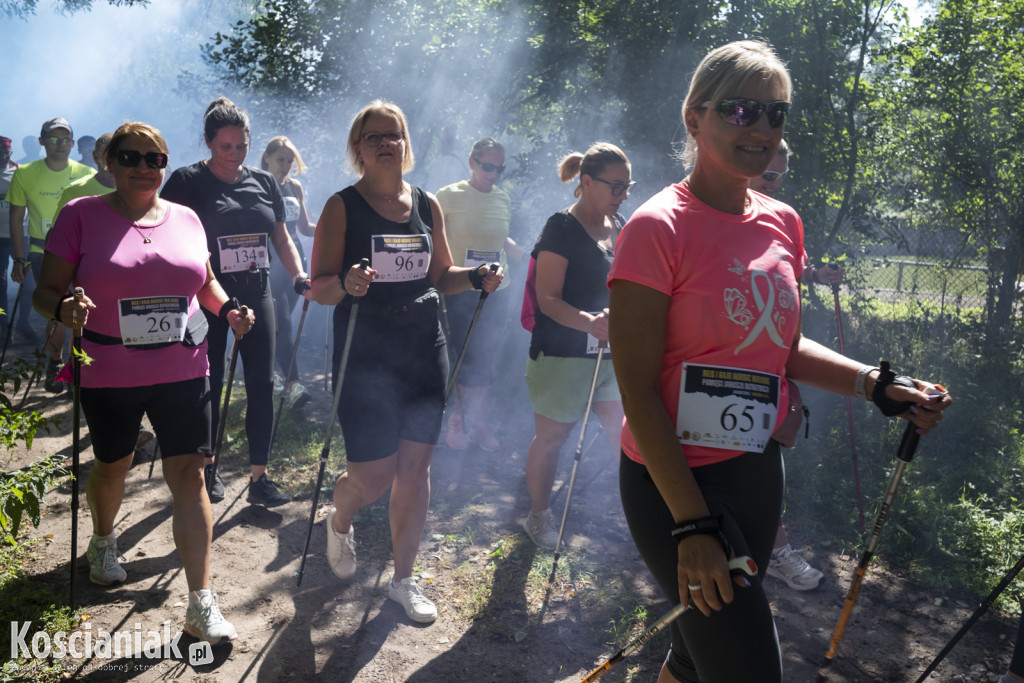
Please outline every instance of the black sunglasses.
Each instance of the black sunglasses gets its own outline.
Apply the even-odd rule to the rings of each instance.
[[[148,168],[153,169],[164,169],[168,164],[168,155],[163,153],[155,152],[148,152],[144,154],[136,150],[118,150],[116,157],[119,165],[124,167],[131,168],[137,167],[140,161],[144,159]]]
[[[768,121],[771,128],[778,128],[783,126],[791,106],[789,102],[779,101],[764,103],[757,100],[744,98],[732,98],[722,100],[716,105],[715,109],[722,119],[731,124],[744,127],[753,126],[760,118],[763,113],[767,113]]]
[[[781,172],[771,171],[765,171],[762,175],[763,180],[767,182],[774,182],[778,180],[784,176],[789,170]]]
[[[484,172],[488,173],[492,173],[497,172],[498,174],[502,174],[505,171],[506,167],[504,164],[496,165],[480,161],[480,160],[473,158],[473,160],[481,167]]]

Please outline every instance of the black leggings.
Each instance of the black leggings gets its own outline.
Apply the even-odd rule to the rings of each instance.
[[[276,327],[273,301],[269,286],[264,288],[240,286],[223,277],[219,279],[230,297],[237,297],[240,303],[254,310],[255,324],[251,331],[243,337],[239,344],[239,354],[243,367],[247,403],[245,421],[245,426],[249,449],[250,465],[267,466],[274,413],[272,376],[273,370]],[[215,441],[218,433],[225,371],[225,360],[229,325],[215,314],[204,311],[209,322],[208,353],[210,368],[210,384],[213,401],[212,435]]]
[[[770,441],[764,453],[747,453],[720,463],[694,468],[693,473],[712,515],[723,515],[722,528],[737,555],[750,555],[757,564],[760,576],[752,578],[749,588],[734,586],[734,601],[707,618],[697,609],[688,610],[671,625],[672,649],[667,665],[674,678],[687,683],[739,683],[750,681],[761,683],[782,682],[781,655],[771,610],[761,582],[768,565],[781,513],[784,472],[778,443]],[[677,542],[670,536],[675,520],[644,467],[622,454],[620,469],[620,492],[627,521],[636,546],[664,594],[673,606],[679,603]]]

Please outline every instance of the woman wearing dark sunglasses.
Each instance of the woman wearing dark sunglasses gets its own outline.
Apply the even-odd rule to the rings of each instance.
[[[559,532],[549,505],[560,451],[574,426],[587,412],[590,389],[594,387],[591,407],[600,420],[612,448],[617,455],[623,412],[611,363],[597,364],[599,346],[608,343],[607,313],[608,293],[605,281],[624,219],[618,210],[635,184],[631,179],[631,166],[623,150],[607,142],[592,144],[585,154],[571,153],[562,160],[557,171],[563,183],[579,178],[574,194],[578,201],[549,218],[530,256],[536,260],[535,290],[538,304],[526,370],[526,380],[535,417],[536,434],[530,445],[526,462],[526,480],[532,508],[521,523],[528,536],[541,548],[555,548]]]
[[[524,253],[509,236],[511,202],[508,194],[496,185],[505,169],[505,150],[496,139],[486,137],[474,143],[469,158],[470,178],[442,188],[436,195],[445,219],[445,225],[453,260],[456,266],[476,267],[498,261],[507,270],[507,254],[519,261]],[[471,443],[488,452],[496,452],[500,445],[486,424],[487,411],[495,356],[501,341],[507,316],[509,281],[506,277],[481,311],[471,342],[465,351],[448,419],[447,442],[452,449],[463,450]],[[465,338],[479,299],[475,293],[467,292],[445,297],[450,347],[458,352]]]
[[[486,264],[473,268],[453,267],[440,206],[433,196],[405,182],[403,175],[412,169],[414,160],[405,114],[395,104],[377,99],[357,113],[349,130],[347,154],[350,167],[360,175],[359,180],[329,198],[317,224],[311,261],[314,293],[319,304],[335,305],[334,382],[342,382],[338,414],[346,447],[347,468],[334,485],[333,506],[327,521],[327,559],[332,572],[340,579],[349,579],[357,572],[353,517],[358,510],[390,491],[389,511],[394,565],[387,597],[401,604],[410,620],[426,624],[436,619],[437,609],[417,584],[412,574],[430,502],[430,463],[441,428],[448,371],[447,349],[439,318],[439,293],[454,294],[472,288],[493,293],[501,282],[502,272],[490,273]],[[338,375],[346,337],[352,340],[344,377]],[[371,267],[360,267],[365,258]]]
[[[157,197],[168,159],[166,144],[156,128],[133,122],[120,125],[108,144],[104,163],[114,179],[115,190],[108,194],[71,200],[61,211],[49,236],[33,304],[39,313],[83,332],[82,349],[92,360],[81,365],[81,399],[95,456],[86,489],[94,531],[87,550],[91,581],[104,586],[125,581],[127,575],[119,562],[114,528],[143,414],[147,414],[159,439],[165,480],[172,494],[174,542],[183,563],[189,594],[185,631],[214,645],[237,637],[234,627],[222,617],[210,585],[211,511],[203,479],[204,454],[210,453],[210,393],[207,358],[200,307],[219,315],[240,335],[250,332],[253,315],[243,316],[212,275],[203,225],[192,210]],[[67,294],[69,286],[82,287],[86,295],[80,301]]]
[[[162,192],[163,197],[194,209],[205,226],[213,270],[228,294],[255,311],[258,323],[239,348],[244,373],[247,404],[245,421],[251,475],[247,497],[249,503],[273,507],[291,501],[266,474],[273,421],[273,375],[276,328],[275,308],[269,281],[271,246],[298,290],[307,279],[298,253],[287,230],[284,201],[276,180],[270,173],[243,165],[250,141],[248,114],[223,96],[210,104],[204,118],[204,137],[211,154],[209,159],[173,171]],[[228,327],[217,315],[208,315],[210,373],[213,396],[220,397],[223,384]],[[210,493],[213,503],[222,500],[226,494],[219,475],[214,473],[211,459],[204,476],[215,477]],[[220,400],[213,405],[213,431],[216,435],[220,418]]]
[[[952,400],[929,383],[901,377],[852,361],[800,335],[799,279],[806,260],[800,219],[789,206],[748,190],[748,180],[764,174],[781,140],[791,92],[790,75],[772,50],[761,42],[743,41],[713,50],[696,69],[683,108],[693,168],[683,181],[666,188],[638,209],[623,231],[610,276],[610,340],[627,420],[622,436],[620,487],[624,510],[636,545],[670,603],[693,605],[672,626],[672,647],[658,680],[715,683],[782,681],[781,657],[771,612],[762,584],[781,515],[783,468],[774,430],[788,410],[788,377],[840,394],[870,396],[886,414],[901,414],[925,433],[936,426]],[[761,572],[752,581],[730,578],[727,560],[732,556],[751,555]]]

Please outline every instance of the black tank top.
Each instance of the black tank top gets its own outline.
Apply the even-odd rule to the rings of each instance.
[[[412,186],[413,209],[408,220],[401,222],[390,221],[379,215],[352,185],[337,193],[344,203],[346,212],[346,228],[345,251],[341,272],[346,273],[351,266],[359,263],[363,257],[372,261],[372,244],[374,235],[425,235],[429,254],[433,252],[432,237],[433,223],[431,210],[427,194],[418,187]],[[360,302],[385,309],[414,301],[435,290],[426,275],[419,279],[400,282],[382,282],[374,283]],[[355,297],[346,297],[338,308],[351,306]]]

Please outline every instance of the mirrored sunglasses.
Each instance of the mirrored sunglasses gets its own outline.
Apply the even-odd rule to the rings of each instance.
[[[44,139],[53,145],[70,145],[74,141],[72,137],[66,137],[48,136]]]
[[[774,182],[782,178],[789,170],[781,172],[769,171],[765,171],[762,175],[763,180],[767,182]]]
[[[132,168],[137,167],[140,161],[144,159],[147,167],[151,169],[164,169],[168,164],[168,155],[163,153],[155,152],[148,152],[144,154],[136,150],[119,150],[117,153],[117,160],[120,166],[128,168]]]
[[[731,124],[743,127],[753,126],[760,118],[762,114],[767,113],[769,125],[773,128],[778,128],[784,125],[791,106],[789,102],[781,101],[763,103],[757,100],[744,98],[731,98],[720,101],[715,109],[722,119]]]

